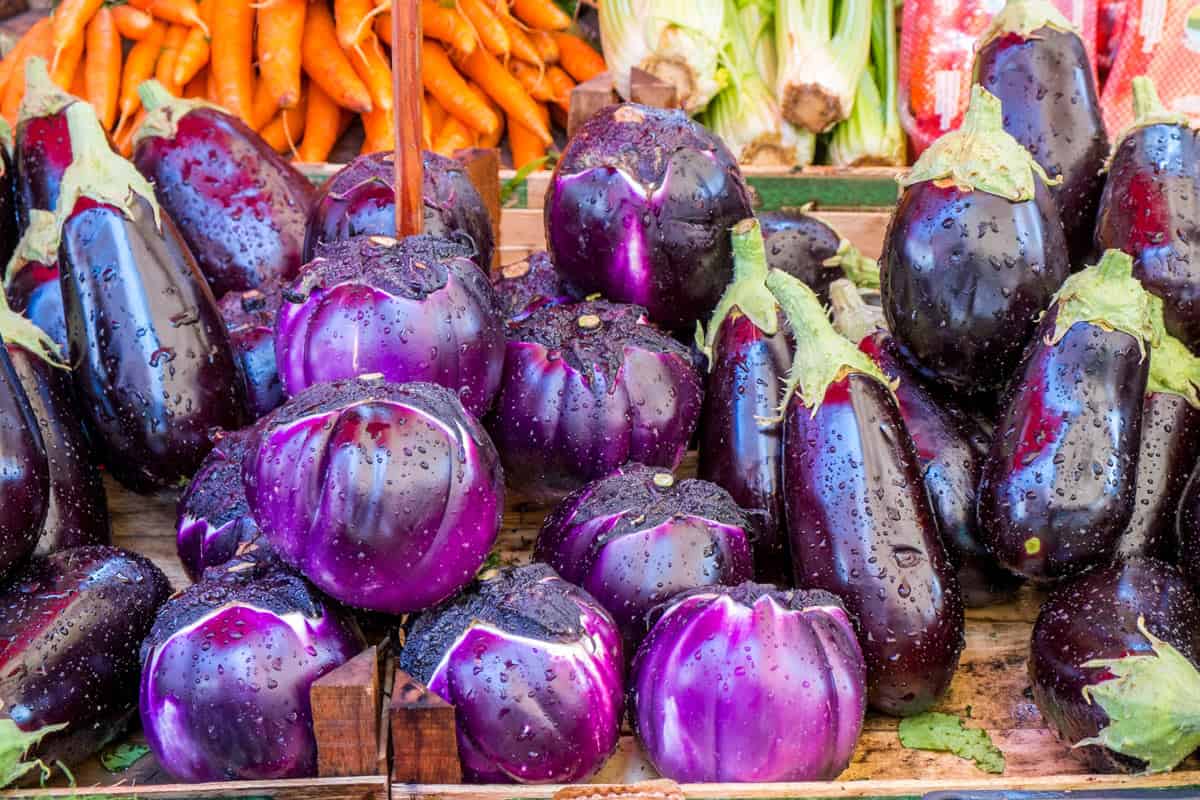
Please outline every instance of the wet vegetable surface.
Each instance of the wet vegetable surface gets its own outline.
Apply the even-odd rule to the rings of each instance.
[[[258,539],[260,531],[249,510],[242,478],[242,466],[253,432],[251,428],[240,431],[222,433],[178,501],[176,541],[179,558],[191,580],[198,580],[208,567],[220,566],[231,560],[242,546]]]
[[[15,182],[16,196],[16,219],[20,230],[26,229],[31,221],[31,210],[55,211],[62,177],[74,159],[73,146],[65,109],[77,99],[53,84],[50,79],[45,61],[29,59],[25,64],[26,75],[15,77],[27,80],[26,95],[15,132],[12,160],[4,153],[5,182]],[[17,228],[11,228],[12,244],[16,242]],[[0,190],[0,194],[8,203],[9,191]],[[2,213],[4,221],[12,219],[12,213]],[[6,258],[12,251],[10,246],[2,250]]]
[[[0,354],[0,580],[11,574],[34,550],[39,540],[50,502],[50,475],[46,449],[32,407],[5,346]]]
[[[837,254],[840,240],[839,234],[823,222],[807,214],[785,210],[761,213],[757,215],[762,227],[769,267],[789,273],[809,286],[822,300],[827,302],[830,282],[844,276],[840,269],[826,266],[824,262]]]
[[[278,407],[286,398],[276,359],[274,330],[278,309],[283,301],[280,287],[271,285],[242,292],[228,292],[219,303],[219,310],[228,330],[234,357],[237,362],[242,379],[248,420],[256,420]]]
[[[505,321],[511,324],[522,322],[538,309],[550,305],[561,305],[572,301],[548,253],[544,251],[536,251],[522,260],[505,265],[492,280]]]

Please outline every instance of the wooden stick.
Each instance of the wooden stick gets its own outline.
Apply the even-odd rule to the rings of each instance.
[[[395,672],[390,709],[393,765],[392,778],[396,783],[441,784],[461,783],[462,776],[458,753],[454,708],[397,667]]]
[[[422,129],[420,104],[422,100],[420,50],[421,41],[420,0],[392,0],[392,65],[395,123],[395,203],[397,236],[402,237],[421,233],[423,228],[422,161]]]

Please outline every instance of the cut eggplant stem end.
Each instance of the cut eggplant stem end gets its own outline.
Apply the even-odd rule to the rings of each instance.
[[[50,116],[57,113],[70,104],[75,102],[76,98],[58,87],[50,77],[47,63],[42,57],[30,57],[25,64],[24,79],[27,87],[18,112],[18,119],[23,120]]]
[[[501,270],[502,275],[505,279],[512,280],[518,279],[524,277],[529,274],[531,267],[529,260],[525,260],[504,266]]]
[[[758,220],[751,217],[741,221],[732,228],[732,247],[734,263],[734,275],[714,310],[706,332],[697,324],[697,344],[709,361],[710,369],[715,366],[713,350],[718,333],[725,319],[737,311],[747,317],[761,331],[770,337],[778,331],[778,313],[775,298],[767,288],[766,281],[768,270],[764,241]]]
[[[669,488],[673,486],[675,482],[674,476],[671,473],[660,472],[653,475],[653,483],[660,488]]]
[[[885,330],[886,326],[881,308],[869,306],[863,299],[854,283],[846,279],[840,279],[830,284],[829,293],[835,329],[851,342],[857,344],[876,330]]]
[[[1041,540],[1037,537],[1031,537],[1025,541],[1024,546],[1026,553],[1031,556],[1037,555],[1041,550]]]
[[[1085,322],[1124,332],[1136,338],[1143,354],[1161,338],[1156,327],[1152,297],[1132,275],[1133,263],[1129,254],[1110,248],[1103,255],[1099,263],[1067,278],[1054,297],[1057,313],[1054,334],[1049,344],[1056,344],[1076,322]]]
[[[592,314],[586,314],[581,316],[577,320],[577,324],[579,328],[586,330],[593,330],[599,328],[601,325],[601,320],[599,316]]]

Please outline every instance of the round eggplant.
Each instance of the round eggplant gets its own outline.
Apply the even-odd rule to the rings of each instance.
[[[13,76],[17,81],[24,77],[27,89],[21,104],[13,148],[16,179],[16,220],[22,232],[31,224],[31,210],[56,211],[62,177],[74,159],[74,145],[67,121],[66,109],[78,99],[52,83],[45,60],[37,57],[26,60],[24,76]]]
[[[572,301],[563,285],[561,277],[551,261],[549,254],[544,251],[536,251],[520,261],[505,265],[492,280],[504,319],[510,325],[522,322],[539,309],[546,306],[567,304]]]
[[[29,212],[29,222],[6,269],[5,278],[5,295],[12,310],[25,316],[52,339],[60,352],[65,354],[69,348],[58,265],[58,252],[60,241],[60,231],[56,217],[53,213],[32,208]]]
[[[275,342],[275,324],[278,310],[282,302],[282,290],[274,284],[242,292],[229,292],[219,301],[219,310],[228,329],[232,348],[242,378],[248,418],[255,421],[278,407],[286,398],[276,359]]]
[[[259,539],[260,531],[249,509],[242,478],[242,466],[253,432],[251,428],[240,431],[222,433],[178,501],[176,539],[178,555],[189,577],[194,581],[198,581],[207,568],[219,566],[228,562],[245,546]]]
[[[886,233],[881,260],[882,301],[890,331],[925,375],[959,392],[980,393],[998,389],[1011,373],[1033,331],[1038,316],[1069,273],[1069,259],[1061,223],[1043,171],[1020,144],[1002,129],[1000,103],[983,89],[976,87],[962,127],[934,142],[903,180],[904,190]]]
[[[1068,278],[1045,315],[1006,394],[1005,407],[983,469],[979,492],[978,516],[987,547],[1006,568],[1038,582],[1056,580],[1110,560],[1134,511],[1144,398],[1150,366],[1150,345],[1155,339],[1152,299],[1132,276],[1132,262],[1126,254],[1108,250],[1098,264]]]
[[[833,330],[816,295],[799,281],[781,272],[772,272],[766,282],[785,311],[798,344],[784,403],[784,497],[795,579],[798,586],[823,589],[839,596],[854,619],[867,664],[870,705],[881,712],[904,716],[926,711],[947,690],[964,643],[964,611],[954,568],[944,548],[924,486],[920,462],[887,378],[874,362]]]

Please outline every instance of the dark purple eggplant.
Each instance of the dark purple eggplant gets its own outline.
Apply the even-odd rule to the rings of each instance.
[[[307,218],[315,195],[313,184],[239,119],[207,103],[174,98],[158,81],[147,81],[138,89],[148,115],[135,136],[133,162],[141,173],[153,183],[160,206],[177,222],[190,250],[217,298],[229,291],[243,291],[291,279],[300,271]]]
[[[780,324],[778,306],[765,284],[768,266],[759,220],[747,219],[733,227],[734,278],[717,305],[705,336],[698,342],[709,363],[700,429],[698,476],[725,488],[755,524],[754,551],[755,576],[759,580],[786,586],[791,571],[784,518],[782,484],[782,426],[769,421],[782,402],[792,353],[787,333]]]
[[[76,103],[66,109],[73,143],[88,152],[88,158],[75,161],[64,175],[59,217],[62,227],[59,261],[71,363],[83,407],[107,465],[117,479],[137,492],[175,485],[193,474],[210,447],[209,432],[212,428],[237,429],[244,413],[241,386],[229,339],[212,294],[174,223],[159,207],[149,184],[129,163],[110,151],[90,104]]]
[[[53,340],[61,353],[67,353],[68,345],[57,259],[60,236],[60,231],[55,213],[32,208],[29,212],[29,221],[8,264],[5,276],[5,292],[9,306],[15,311],[25,316]]]
[[[805,213],[791,210],[780,210],[757,214],[765,242],[768,267],[790,274],[808,285],[825,304],[829,302],[829,286],[835,279],[848,278],[857,285],[879,287],[878,266],[875,262],[861,257],[854,248],[826,223]],[[847,258],[849,252],[858,258]]]
[[[243,292],[227,292],[218,303],[223,320],[228,328],[234,355],[242,378],[248,419],[256,420],[278,407],[286,398],[276,362],[274,329],[276,316],[282,301],[280,286],[272,284]]]
[[[50,501],[50,469],[38,422],[6,346],[0,349],[0,483],[0,582],[13,573],[37,546]],[[9,312],[0,317],[0,341],[21,341],[26,327],[19,324],[24,321]]]
[[[361,155],[333,175],[322,187],[314,203],[308,223],[304,249],[304,262],[311,261],[318,253],[318,246],[362,235],[395,236],[395,215],[394,196],[395,174],[394,154],[390,151]],[[424,233],[438,238],[465,241],[474,251],[472,259],[483,270],[490,271],[494,246],[490,216],[482,199],[460,163],[430,152],[423,152]]]
[[[66,109],[78,99],[57,87],[50,78],[45,60],[31,57],[25,64],[26,92],[22,102],[15,135],[14,156],[16,171],[16,219],[21,231],[29,226],[31,209],[55,212],[62,177],[73,160],[73,145],[66,118]]]
[[[0,717],[12,720],[27,735],[52,726],[65,726],[47,735],[30,755],[49,763],[59,761],[72,766],[100,749],[121,733],[135,713],[140,670],[139,649],[154,621],[156,611],[170,596],[170,585],[161,571],[143,556],[106,546],[75,548],[31,561],[0,595],[0,697],[5,698]]]
[[[1108,688],[1121,688],[1113,672],[1113,660],[1153,654],[1153,647],[1147,633],[1170,644],[1192,667],[1158,658],[1144,659],[1151,688],[1168,703],[1173,688],[1182,684],[1170,678],[1192,679],[1186,686],[1200,682],[1194,668],[1200,661],[1200,600],[1175,568],[1153,559],[1139,557],[1095,569],[1057,588],[1043,605],[1032,634],[1029,664],[1034,699],[1040,711],[1067,745],[1088,744],[1071,749],[1096,772],[1139,772],[1148,766],[1145,760],[1117,753],[1102,744],[1110,738],[1101,732],[1113,721],[1095,694],[1098,685],[1114,684]],[[1162,733],[1175,742],[1185,737],[1162,720],[1141,719],[1141,742]],[[1187,674],[1157,672],[1159,668],[1182,666]],[[1195,694],[1177,699],[1195,707]]]
[[[1200,349],[1200,132],[1189,126],[1186,115],[1165,112],[1150,79],[1137,76],[1132,84],[1136,120],[1115,146],[1102,196],[1095,231],[1095,243],[1098,250],[1113,248],[1127,252],[1134,257],[1134,275],[1151,292],[1163,300],[1167,330],[1192,350]]]
[[[1080,269],[1092,256],[1092,237],[1104,179],[1103,170],[1109,147],[1093,71],[1081,36],[1055,6],[1045,0],[1010,0],[977,45],[973,79],[1000,100],[1004,111],[1004,129],[1023,145],[1050,176],[1061,176],[1062,182],[1050,187],[1061,218],[1072,265]]]
[[[1200,587],[1200,461],[1198,461],[1189,478],[1177,509],[1176,530],[1178,545],[1178,564],[1193,586]]]
[[[253,428],[221,433],[185,491],[180,496],[177,506],[177,522],[176,535],[177,553],[189,577],[196,582],[210,567],[218,567],[231,561],[245,545],[253,543],[268,547],[249,509],[242,478],[242,467]]]
[[[854,618],[868,668],[869,701],[876,710],[902,716],[920,713],[935,703],[948,687],[964,643],[964,614],[959,588],[925,492],[920,463],[886,376],[868,357],[832,328],[816,295],[796,279],[775,270],[766,282],[785,312],[796,341],[796,353],[785,394],[783,462],[785,508],[796,586],[825,589],[840,597]]]
[[[539,309],[547,306],[567,304],[573,302],[548,253],[544,251],[536,251],[519,261],[503,266],[491,280],[500,304],[501,313],[508,324],[516,324],[522,322]]]
[[[982,463],[987,451],[988,439],[972,418],[947,395],[918,375],[887,331],[872,324],[876,310],[868,307],[850,281],[840,280],[831,284],[830,291],[836,327],[874,361],[893,384],[897,405],[915,447],[933,514],[949,557],[955,568],[965,606],[980,607],[1009,600],[1023,581],[1000,566],[983,545],[976,518],[976,491]]]
[[[1044,172],[1017,141],[1002,130],[1000,102],[977,86],[961,128],[943,136],[926,151],[902,182],[905,188],[885,236],[881,261],[882,301],[890,331],[925,375],[961,392],[982,393],[999,389],[1017,364],[1040,314],[1069,272],[1069,260],[1062,227]]]
[[[984,465],[979,492],[979,520],[988,548],[1006,568],[1037,581],[1057,580],[1110,560],[1134,509],[1143,404],[1150,364],[1150,345],[1155,339],[1152,298],[1132,276],[1132,261],[1127,255],[1110,249],[1097,264],[1067,279],[1041,322],[1007,393],[999,425]]]

